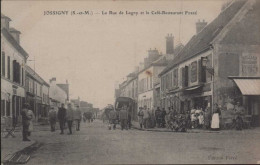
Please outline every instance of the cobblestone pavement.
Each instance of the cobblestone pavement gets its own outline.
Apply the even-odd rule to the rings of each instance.
[[[74,135],[60,135],[58,131],[54,132],[46,131],[49,130],[35,132],[35,133],[31,138],[43,143],[43,146],[41,147],[31,155],[31,159],[28,163],[29,165],[42,164],[61,164],[59,165],[68,164],[133,164],[137,163],[141,164],[178,163],[249,163],[257,163],[260,159],[260,140],[260,133],[237,132],[213,133],[186,133],[164,132],[141,131],[134,129],[126,131],[118,129],[114,130],[108,130],[107,126],[100,121],[97,120],[93,123],[82,123],[81,131],[74,131]]]

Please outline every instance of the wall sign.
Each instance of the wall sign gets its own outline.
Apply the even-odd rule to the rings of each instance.
[[[259,67],[258,63],[259,57],[256,55],[243,55],[241,59],[242,59],[241,62],[241,70],[242,76],[253,76],[257,75],[259,71]]]

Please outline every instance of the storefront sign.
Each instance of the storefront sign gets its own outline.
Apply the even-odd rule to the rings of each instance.
[[[258,68],[259,70],[258,66],[259,68],[258,64],[258,60],[259,60],[257,56],[253,55],[246,55],[242,56],[241,67],[242,65],[242,76],[254,76],[258,74]]]

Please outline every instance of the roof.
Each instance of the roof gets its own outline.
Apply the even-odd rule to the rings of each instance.
[[[211,43],[218,35],[221,31],[231,20],[238,12],[246,2],[246,0],[236,0],[228,7],[224,10],[209,24],[200,32],[192,37],[189,41],[174,59],[170,63],[159,75],[160,77],[163,73],[164,74],[177,65],[182,62],[185,61],[198,54],[209,49],[211,45]]]
[[[12,27],[10,28],[9,29],[10,32],[15,32],[21,34],[21,32],[16,29]]]
[[[7,30],[8,29],[2,28],[1,27],[1,32],[3,35],[14,48],[22,55],[26,58],[28,58],[29,55],[28,54],[20,45]]]
[[[29,77],[31,77],[40,83],[45,85],[49,87],[49,84],[35,72],[32,68],[27,65],[25,67],[26,72],[31,76]]]
[[[3,14],[1,12],[1,18],[4,18],[9,20],[10,22],[11,20],[11,19]]]

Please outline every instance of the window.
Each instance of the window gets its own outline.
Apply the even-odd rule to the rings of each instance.
[[[190,72],[190,82],[193,83],[197,81],[197,61],[195,61],[191,63]]]
[[[10,102],[8,100],[6,103],[6,116],[10,116],[11,115]]]
[[[150,88],[153,88],[152,81],[152,75],[150,78]]]
[[[6,107],[5,104],[5,100],[1,100],[1,116],[5,116]]]
[[[10,63],[10,56],[8,56],[7,61],[8,59],[7,64],[7,78],[10,79],[10,66],[11,68]]]
[[[24,69],[22,67],[22,77],[21,75],[22,87],[24,84]]]
[[[5,52],[2,52],[2,75],[5,76]]]
[[[13,81],[20,84],[20,76],[21,78],[20,73],[20,68],[21,68],[18,62],[17,63],[15,59],[13,62]]]

